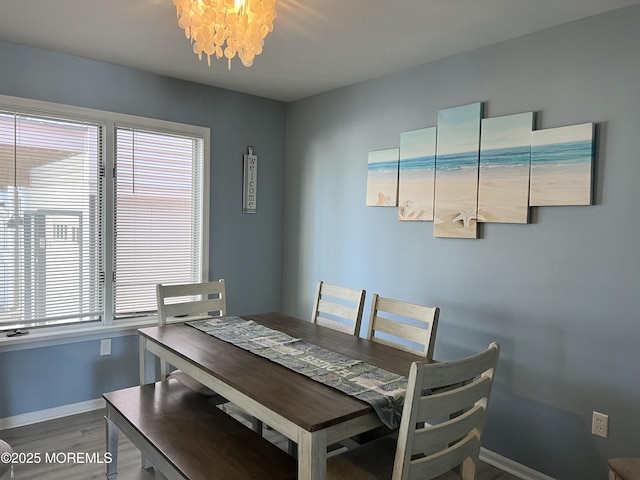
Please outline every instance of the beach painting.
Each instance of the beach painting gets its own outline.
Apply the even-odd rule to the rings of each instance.
[[[491,118],[482,119],[480,150],[480,164],[478,190],[478,212],[480,221],[486,222],[527,224],[529,219],[529,179],[531,156],[531,138],[534,125],[534,112],[523,113]]]
[[[397,206],[398,178],[399,148],[379,150],[369,152],[368,157],[368,173],[366,199],[366,206]]]
[[[435,173],[436,127],[430,127],[401,133],[400,140],[398,207],[398,219],[402,221],[433,221],[433,206]]]
[[[434,211],[434,236],[450,238],[477,238],[477,208],[480,132],[482,111],[481,102],[442,110],[438,112],[437,132],[436,173]]]
[[[531,206],[557,206],[592,205],[592,177],[594,157],[594,123],[588,123],[548,129],[532,131],[530,198],[529,202]]]

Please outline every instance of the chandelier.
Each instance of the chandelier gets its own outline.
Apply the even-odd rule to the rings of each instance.
[[[226,57],[228,61],[228,68],[231,69],[231,60],[237,54],[244,66],[248,67],[252,65],[255,57],[262,52],[265,37],[273,30],[273,22],[276,16],[275,6],[276,0],[173,0],[177,10],[178,22],[179,26],[184,29],[186,37],[190,39],[193,45],[193,50],[200,60],[205,53],[209,67],[211,56],[215,54],[216,58]]]

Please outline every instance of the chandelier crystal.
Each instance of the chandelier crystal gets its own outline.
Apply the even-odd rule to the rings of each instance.
[[[228,59],[228,68],[231,69],[231,60],[237,54],[244,66],[248,67],[252,65],[255,57],[262,52],[265,37],[273,30],[273,22],[276,17],[275,4],[277,0],[172,0],[177,9],[178,23],[192,43],[194,52],[201,60],[204,53],[207,57],[209,67],[212,54],[219,58],[223,56]]]

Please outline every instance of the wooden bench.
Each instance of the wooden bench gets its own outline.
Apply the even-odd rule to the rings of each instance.
[[[295,459],[244,425],[210,403],[206,399],[176,380],[169,379],[158,383],[129,388],[104,394],[107,407],[107,450],[113,459],[107,466],[107,479],[112,480],[117,478],[118,431],[122,431],[154,467],[169,479],[210,480],[240,480],[295,479],[297,475],[297,464]]]

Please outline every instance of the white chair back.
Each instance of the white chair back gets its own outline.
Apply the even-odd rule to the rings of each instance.
[[[157,295],[158,322],[160,326],[173,322],[183,322],[187,320],[192,320],[196,317],[226,316],[226,295],[224,278],[216,281],[189,284],[169,285],[158,284],[156,287]]]
[[[374,294],[372,299],[367,338],[371,340],[432,359],[434,350],[439,314],[439,307],[424,306],[387,298]]]
[[[353,335],[359,335],[363,311],[366,292],[365,290],[359,290],[333,285],[320,281],[317,286],[312,319],[313,323]]]
[[[392,479],[425,480],[433,479],[460,466],[460,479],[465,480],[475,479],[480,449],[481,437],[484,429],[489,399],[500,348],[494,341],[484,352],[459,360],[432,364],[414,363],[411,368],[399,434]]]

